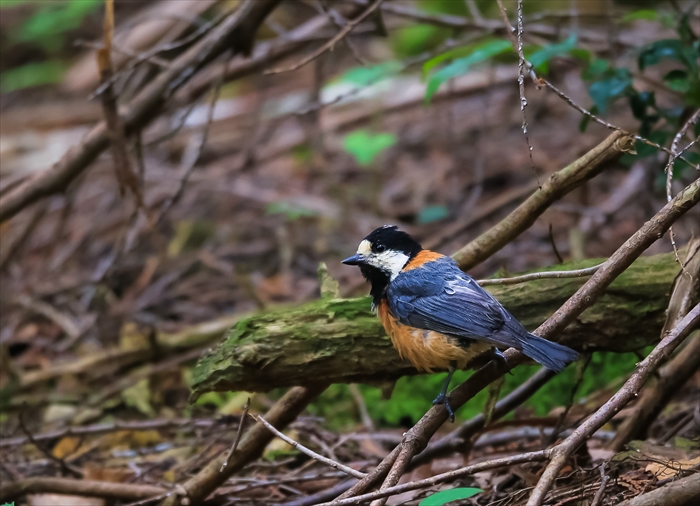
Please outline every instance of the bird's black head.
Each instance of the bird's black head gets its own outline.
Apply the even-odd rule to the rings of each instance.
[[[363,275],[372,285],[371,294],[376,305],[382,297],[388,283],[398,275],[406,264],[422,250],[421,245],[406,233],[399,230],[396,226],[386,225],[371,232],[360,244],[356,254],[344,260],[343,264],[359,266]]]

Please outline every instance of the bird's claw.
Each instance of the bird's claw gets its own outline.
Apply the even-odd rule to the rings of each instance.
[[[508,361],[504,354],[498,349],[494,347],[493,352],[494,358],[499,361],[506,367],[508,366]],[[513,375],[512,371],[508,371],[510,375]]]
[[[450,421],[454,423],[454,419],[455,417],[454,412],[449,402],[448,396],[441,392],[433,401],[433,405],[442,404],[445,408],[448,414]]]

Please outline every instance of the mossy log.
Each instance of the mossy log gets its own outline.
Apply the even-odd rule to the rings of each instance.
[[[418,373],[415,369],[400,359],[376,317],[371,311],[369,297],[347,299],[326,297],[298,307],[277,310],[242,320],[229,330],[223,342],[203,356],[194,371],[194,396],[210,391],[267,391],[274,388],[317,383],[379,383]],[[672,254],[663,254],[639,259],[608,288],[604,296],[582,314],[557,340],[581,351],[597,351],[630,352],[658,341],[674,280],[679,270]],[[504,306],[530,330],[541,324],[583,284],[587,278],[567,278],[563,279],[544,279],[513,285],[495,285],[486,287]],[[569,270],[589,267],[601,261],[589,260],[581,262],[563,264],[540,270]]]

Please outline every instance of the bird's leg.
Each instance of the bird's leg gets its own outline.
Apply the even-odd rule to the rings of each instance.
[[[493,348],[493,354],[495,358],[503,363],[503,365],[507,366],[508,364],[507,359],[503,353],[497,348]]]
[[[492,352],[493,354],[494,359],[497,360],[507,367],[508,363],[507,359],[503,353],[497,348],[493,348]],[[512,371],[508,371],[508,373],[512,376],[513,376],[513,372]]]
[[[454,412],[451,407],[447,396],[447,392],[453,375],[455,371],[456,364],[452,362],[449,367],[447,376],[443,385],[442,389],[440,393],[433,402],[433,405],[439,404],[443,404],[449,416],[450,421],[454,423]]]

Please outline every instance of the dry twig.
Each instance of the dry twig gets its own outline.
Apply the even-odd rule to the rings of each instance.
[[[331,459],[325,457],[309,449],[290,438],[278,430],[263,418],[250,414],[251,417],[266,428],[276,436],[288,444],[292,446],[313,459],[343,472],[359,479],[365,478],[366,474],[351,468]]]
[[[218,26],[173,62],[170,68],[159,75],[130,102],[122,119],[126,132],[142,129],[159,114],[167,99],[202,68],[221,54],[233,46],[234,52],[246,54],[250,52],[253,37],[258,27],[281,0],[248,0]],[[88,133],[82,142],[69,150],[63,158],[46,171],[37,173],[9,191],[0,198],[0,222],[10,218],[27,206],[41,198],[62,190],[76,177],[84,171],[109,145],[109,129],[106,122],[101,122]]]
[[[347,22],[347,24],[333,37],[329,41],[309,55],[293,65],[288,67],[273,69],[266,72],[266,74],[276,74],[288,72],[296,70],[313,61],[328,50],[332,51],[336,43],[348,35],[357,25],[363,21],[377,9],[384,0],[375,0],[375,2],[371,5],[360,15],[356,18]]]
[[[562,443],[552,449],[551,460],[533,491],[526,506],[540,506],[555,480],[568,459],[581,444],[592,434],[606,423],[628,403],[635,398],[642,387],[658,367],[674,350],[700,323],[700,304],[698,304],[674,327],[644,360],[638,364],[636,370],[619,391],[593,415],[582,424]]]
[[[623,244],[585,284],[545,322],[534,333],[549,340],[558,334],[596,300],[610,284],[616,278],[645,250],[654,242],[659,239],[674,222],[700,201],[700,178],[687,187]],[[509,349],[504,353],[506,361],[492,361],[477,371],[466,381],[453,390],[449,395],[449,401],[454,409],[458,409],[470,398],[514,367],[525,361],[525,356],[513,349]],[[442,405],[436,405],[428,411],[418,423],[406,433],[404,440],[386,459],[401,459],[402,464],[426,447],[429,440],[447,419],[447,412]],[[374,483],[382,478],[381,473],[389,473],[387,466],[379,466],[375,470],[344,494],[340,498],[363,492]],[[387,480],[384,487],[385,491],[394,484]],[[394,473],[391,478],[398,480],[398,473]]]

